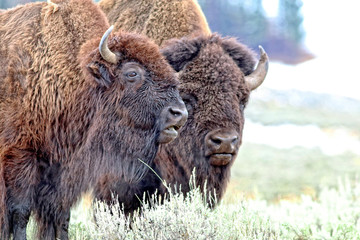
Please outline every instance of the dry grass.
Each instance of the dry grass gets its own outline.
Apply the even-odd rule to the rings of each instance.
[[[317,196],[316,200],[308,196],[303,195],[298,202],[282,200],[277,204],[270,204],[264,200],[255,199],[249,200],[239,199],[237,203],[229,204],[221,203],[216,209],[210,209],[204,202],[204,195],[195,187],[186,197],[181,194],[171,194],[163,204],[158,204],[157,198],[152,198],[150,203],[144,202],[143,211],[136,213],[132,221],[122,213],[120,204],[109,206],[97,201],[92,208],[83,208],[84,202],[72,211],[72,215],[70,231],[70,239],[79,240],[104,239],[128,239],[132,240],[143,239],[218,239],[244,239],[248,240],[269,239],[332,239],[345,240],[360,239],[360,184],[354,184],[347,179],[339,182],[337,188],[323,188]],[[34,227],[33,222],[28,229],[30,240]],[[93,214],[97,218],[97,224],[92,219]]]

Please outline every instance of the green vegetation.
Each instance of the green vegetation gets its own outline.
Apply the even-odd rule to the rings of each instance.
[[[336,187],[338,176],[347,176],[353,179],[360,171],[360,157],[351,153],[345,153],[341,155],[333,156],[324,155],[319,149],[308,149],[300,147],[289,149],[278,149],[267,145],[249,144],[245,144],[240,148],[238,156],[232,168],[232,175],[230,184],[227,194],[229,199],[233,198],[235,192],[242,193],[251,197],[261,198],[270,201],[286,198],[296,199],[303,193],[314,196],[324,186]]]
[[[290,123],[298,125],[303,125],[310,124],[317,125],[322,128],[330,128],[345,127],[359,134],[360,134],[360,112],[339,112],[338,110],[318,108],[317,107],[299,106],[295,106],[288,104],[275,101],[264,101],[257,99],[255,99],[250,102],[245,114],[247,118],[265,125],[274,125],[286,123]]]

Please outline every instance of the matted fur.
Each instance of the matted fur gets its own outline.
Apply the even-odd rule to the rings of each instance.
[[[186,36],[196,36],[202,34],[210,35],[211,32],[205,17],[197,1],[198,0],[114,0],[100,0],[99,5],[106,15],[110,23],[114,25],[116,29],[122,29],[126,31],[130,31],[146,35],[155,41],[158,45],[162,45],[164,41],[173,38],[180,38]]]
[[[178,73],[180,82],[180,93],[187,107],[189,114],[187,122],[182,129],[178,138],[166,146],[161,146],[152,166],[162,179],[173,186],[176,184],[181,185],[182,192],[187,193],[189,189],[189,181],[194,168],[196,168],[196,183],[203,188],[207,181],[207,191],[213,193],[216,189],[216,196],[219,201],[222,197],[230,177],[230,170],[240,146],[244,122],[244,110],[250,94],[250,90],[245,82],[245,76],[252,72],[256,62],[254,53],[244,45],[231,38],[224,38],[215,33],[210,36],[201,36],[197,38],[186,38],[169,40],[161,51]],[[138,198],[142,199],[143,193],[152,194],[158,189],[158,194],[164,196],[167,191],[153,172],[149,172],[139,184],[125,185],[121,182],[101,181],[95,191],[95,197],[111,203],[111,191],[118,195],[119,201],[124,204],[126,214],[130,213],[140,206]],[[231,129],[237,132],[239,138],[232,161],[227,166],[213,166],[209,163],[209,159],[205,152],[205,135],[216,129]]]
[[[67,239],[67,227],[70,207],[78,200],[82,192],[86,191],[105,176],[123,181],[127,184],[139,182],[147,169],[138,159],[151,163],[158,149],[159,117],[162,110],[171,104],[180,104],[180,100],[174,71],[161,54],[157,45],[147,38],[134,34],[119,32],[109,38],[109,47],[120,59],[117,64],[110,64],[101,57],[98,48],[101,37],[109,26],[105,16],[91,0],[54,0],[49,3],[33,3],[17,7],[1,13],[0,20],[0,167],[0,239],[8,239],[12,231],[23,235],[15,237],[22,239],[30,212],[35,213],[40,239]],[[145,76],[141,83],[135,84],[125,81],[121,68],[129,62],[136,63],[144,69]]]

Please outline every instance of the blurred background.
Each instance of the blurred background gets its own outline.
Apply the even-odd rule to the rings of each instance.
[[[228,201],[234,200],[240,193],[253,198],[261,198],[274,202],[284,199],[298,201],[301,194],[307,194],[317,199],[319,190],[325,186],[336,187],[340,178],[347,177],[356,183],[360,167],[360,77],[356,77],[360,38],[358,31],[360,3],[356,1],[320,0],[316,1],[306,0],[199,0],[212,31],[235,37],[257,51],[257,46],[262,45],[268,53],[271,61],[269,72],[264,84],[253,92],[245,113],[246,119],[242,146],[232,172],[231,182],[227,192]]]
[[[360,2],[351,0],[268,0],[198,0],[204,12],[212,31],[223,35],[236,37],[256,51],[258,45],[262,45],[268,53],[271,61],[268,75],[263,85],[253,92],[245,113],[246,119],[242,146],[237,159],[232,169],[232,176],[225,200],[230,202],[243,195],[247,197],[265,199],[271,202],[276,202],[282,199],[297,201],[301,194],[309,194],[316,200],[319,189],[325,186],[336,187],[339,178],[348,177],[355,183],[360,169],[360,80],[357,71],[360,37],[358,25],[360,21]],[[8,8],[30,1],[22,0],[0,0],[0,8]]]

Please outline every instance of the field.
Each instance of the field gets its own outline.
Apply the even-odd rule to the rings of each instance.
[[[225,197],[218,207],[212,210],[205,206],[201,193],[195,187],[187,198],[179,194],[171,195],[170,200],[161,205],[151,208],[144,202],[144,212],[135,217],[131,224],[124,215],[111,215],[108,208],[101,203],[97,203],[91,208],[88,199],[84,199],[72,212],[70,235],[72,239],[277,239],[360,239],[360,184],[357,177],[360,171],[360,155],[344,142],[344,146],[335,146],[344,149],[335,154],[330,154],[323,151],[321,146],[296,146],[285,148],[275,147],[278,136],[274,136],[274,145],[248,141],[250,132],[244,134],[244,141],[232,170],[232,177]],[[346,132],[356,145],[360,139],[360,103],[356,100],[331,96],[297,92],[290,93],[266,90],[254,96],[246,110],[247,122],[255,122],[265,127],[291,124],[298,127],[312,125],[327,134],[338,131]],[[28,229],[28,236],[33,240],[34,228],[32,224]],[[113,206],[112,212],[120,210],[121,206]],[[99,221],[95,224],[92,219],[94,214]],[[265,138],[260,132],[255,138]],[[316,137],[308,135],[309,139]]]
[[[227,192],[244,191],[247,195],[271,201],[287,198],[296,199],[302,194],[307,194],[314,197],[324,187],[337,187],[338,177],[348,177],[354,180],[360,172],[360,102],[352,99],[323,94],[319,94],[297,91],[278,91],[266,89],[255,94],[246,110],[247,120],[255,121],[265,126],[280,126],[271,143],[261,144],[247,141],[248,136],[244,135],[244,143],[240,150],[232,172],[232,179],[230,187],[233,191]],[[299,142],[303,144],[281,149],[274,147],[283,135],[289,138],[284,141],[290,141],[296,138],[301,138]],[[299,132],[280,134],[282,124],[290,124],[301,129]],[[306,126],[311,126],[315,131],[303,136],[299,133],[306,130]],[[255,138],[265,138],[261,132],[257,132]],[[325,133],[317,139],[316,133]],[[304,142],[313,142],[311,148],[310,146]],[[325,138],[339,138],[342,140],[333,139],[329,140]],[[286,131],[295,129],[284,127]],[[323,148],[332,154],[324,153]],[[331,146],[324,146],[327,142]],[[357,152],[352,151],[354,147]],[[336,131],[341,133],[336,135]],[[319,142],[313,141],[319,139]]]
[[[72,219],[70,233],[71,239],[173,239],[241,239],[247,240],[264,239],[337,239],[341,240],[348,239],[360,239],[360,185],[352,185],[348,178],[343,181],[339,181],[337,189],[329,188],[324,188],[318,193],[316,201],[311,196],[302,195],[299,202],[282,200],[275,204],[269,204],[264,200],[239,200],[235,203],[229,204],[222,203],[216,208],[212,210],[205,206],[202,195],[198,189],[193,189],[186,198],[178,194],[171,195],[170,200],[151,209],[148,204],[144,204],[144,212],[136,216],[132,223],[122,214],[118,216],[111,215],[108,207],[100,203],[95,204],[96,219],[100,220],[95,224],[91,219],[93,212],[82,203],[72,212]],[[33,239],[33,226],[29,225],[28,238]],[[112,212],[117,212],[121,208],[118,204],[111,207]]]

